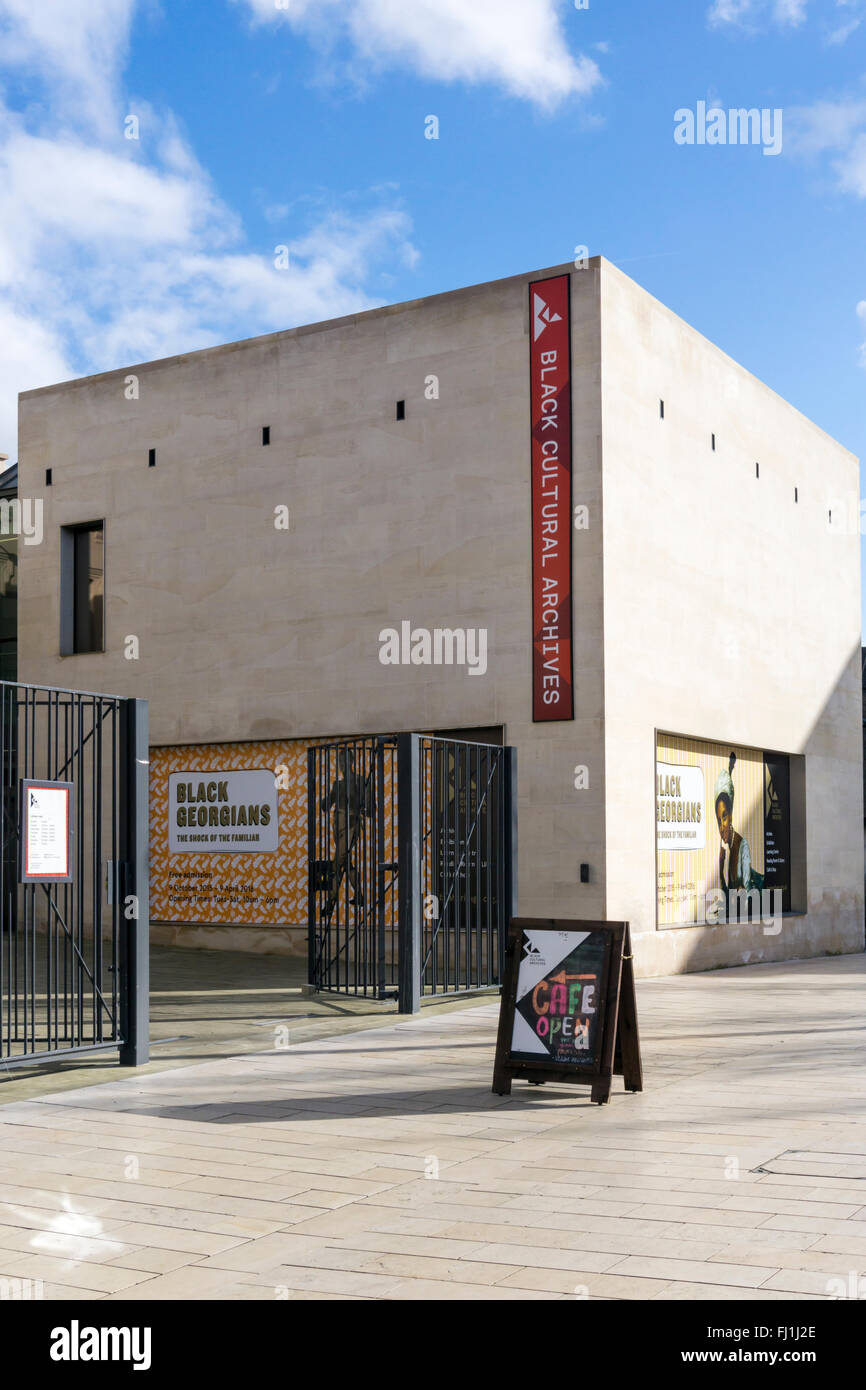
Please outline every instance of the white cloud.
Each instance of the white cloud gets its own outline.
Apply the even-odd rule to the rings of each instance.
[[[128,47],[130,27],[135,0],[5,0],[0,0],[0,51],[3,68],[17,68],[41,81],[50,93],[51,109],[49,119],[63,114],[66,119],[76,111],[82,123],[107,131],[118,77]]]
[[[62,237],[68,243],[86,246],[95,242],[124,245],[133,253],[141,246],[184,244],[205,222],[214,221],[218,202],[202,173],[181,175],[162,167],[150,167],[127,156],[118,141],[114,149],[98,147],[71,136],[30,135],[18,125],[0,148],[4,190],[4,211],[0,223],[0,241],[12,242],[26,258],[25,238],[32,235]],[[233,217],[223,235],[236,226]]]
[[[49,381],[63,380],[74,375],[60,336],[52,327],[39,321],[35,315],[17,311],[0,295],[0,452],[9,453],[11,461],[15,459],[15,440],[17,432],[17,393]]]
[[[837,16],[837,23],[827,34],[827,43],[834,46],[844,44],[847,40],[860,26],[866,16],[866,5],[863,0],[836,0],[836,9],[843,12]]]
[[[706,14],[711,25],[737,24],[745,22],[753,9],[753,0],[715,0]]]
[[[792,108],[786,112],[786,147],[791,154],[812,160],[826,158],[833,173],[837,190],[866,199],[866,98],[819,101],[810,107]]]
[[[0,100],[0,182],[4,188],[0,227],[0,451],[14,455],[18,392],[66,378],[360,310],[382,301],[372,288],[397,266],[414,264],[409,222],[391,189],[378,191],[352,212],[308,203],[303,224],[288,216],[263,245],[250,249],[239,217],[222,199],[169,114],[159,115],[141,101],[131,106],[142,122],[138,141],[123,138],[125,106],[119,95],[131,7],[125,0],[77,0],[74,5],[47,0],[29,10],[21,0],[0,0],[0,68],[25,73],[33,97],[24,113],[9,113]],[[274,267],[276,241],[289,246],[289,268]]]
[[[818,101],[809,107],[790,108],[790,115],[796,152],[808,155],[820,154],[826,151],[838,151],[847,149],[860,128],[866,124],[866,99],[833,100]]]
[[[806,16],[807,0],[715,0],[708,12],[708,20],[715,28],[729,25],[753,28],[768,22],[782,26],[789,25],[797,26],[803,22]]]
[[[836,46],[844,44],[847,40],[860,26],[862,22],[862,16],[858,17],[854,17],[840,25],[829,33],[827,37],[827,43],[832,46]]]
[[[257,21],[285,22],[320,45],[329,45],[347,37],[363,67],[375,71],[387,66],[404,65],[420,75],[434,80],[497,84],[513,95],[549,111],[570,95],[586,95],[603,81],[594,60],[569,53],[556,0],[285,0],[279,8],[274,0],[237,0],[248,7]]]
[[[799,26],[806,18],[808,0],[715,0],[708,11],[708,19],[711,25],[718,27],[732,25],[752,29],[769,23],[781,26]]]
[[[849,192],[860,198],[866,198],[866,128],[854,139],[843,158],[837,161],[835,166],[839,177],[839,185],[842,191]]]
[[[806,13],[806,0],[775,0],[773,19],[780,24],[798,25],[805,21]]]
[[[729,26],[753,33],[772,26],[784,29],[799,28],[812,15],[821,20],[825,30],[825,43],[837,46],[846,42],[864,20],[863,0],[816,0],[815,9],[810,8],[810,0],[713,0],[706,14],[711,26],[719,29]]]

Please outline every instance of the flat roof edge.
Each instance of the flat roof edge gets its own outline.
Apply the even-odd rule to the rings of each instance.
[[[493,280],[477,282],[413,299],[378,305],[346,315],[252,336],[147,361],[131,363],[109,370],[29,389],[18,394],[19,404],[38,397],[108,381],[126,373],[183,365],[194,359],[204,359],[230,353],[247,347],[298,338],[306,335],[352,325],[378,316],[382,318],[491,288],[523,283],[574,272],[574,261],[569,261],[558,265],[520,272]],[[858,456],[777,391],[606,257],[598,255],[589,258],[589,267],[603,270],[626,282],[665,313],[713,349],[723,359],[755,382],[846,455],[859,468],[860,461]]]
[[[548,278],[574,270],[573,261],[559,265],[521,272],[490,281],[483,281],[392,304],[383,304],[338,317],[252,336],[151,360],[130,363],[105,371],[29,389],[18,394],[19,402],[50,393],[107,380],[130,371],[181,365],[195,358],[201,359],[255,345],[260,345],[350,325],[379,316],[384,317],[493,287],[526,282],[538,278]],[[600,255],[589,259],[590,266],[599,267],[603,260]]]

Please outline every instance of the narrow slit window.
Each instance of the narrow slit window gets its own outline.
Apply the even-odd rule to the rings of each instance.
[[[758,462],[756,462],[755,465],[755,475],[758,479],[760,475],[759,471],[759,467],[760,467]]]
[[[270,442],[270,426],[262,426],[262,446],[269,446]]]
[[[52,468],[47,468],[45,471],[45,486],[52,486]]]
[[[711,448],[715,453],[716,447],[716,438],[715,433],[711,433]]]
[[[396,420],[401,421],[405,419],[405,400],[398,400],[396,403]]]
[[[659,411],[660,419],[665,419],[665,403],[663,399],[659,399]]]
[[[794,498],[796,504],[798,501],[798,489],[799,488],[795,487],[794,492]]]
[[[152,468],[156,466],[156,448],[150,448],[148,452],[148,467]]]

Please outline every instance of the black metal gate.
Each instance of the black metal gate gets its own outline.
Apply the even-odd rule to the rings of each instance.
[[[3,681],[0,685],[0,764],[2,768],[2,858],[0,862],[0,1068],[104,1050],[119,1050],[121,1064],[136,1065],[148,1060],[147,704],[143,701]],[[67,881],[20,881],[28,866],[21,863],[23,784],[67,783],[71,850]]]
[[[382,999],[395,996],[402,1012],[416,1012],[422,996],[463,993],[496,986],[501,978],[505,932],[515,897],[516,856],[515,749],[410,734],[352,739],[315,746],[308,751],[309,919],[309,982],[317,989]]]

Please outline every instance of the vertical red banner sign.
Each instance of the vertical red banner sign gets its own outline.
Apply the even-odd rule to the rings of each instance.
[[[533,722],[570,720],[574,718],[572,650],[572,514],[571,491],[572,463],[570,322],[570,275],[565,275],[530,283],[531,466],[533,675]]]

